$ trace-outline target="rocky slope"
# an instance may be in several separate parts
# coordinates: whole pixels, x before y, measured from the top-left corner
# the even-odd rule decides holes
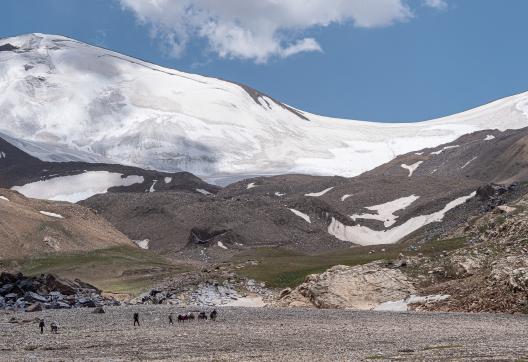
[[[392,244],[409,239],[434,239],[485,209],[488,201],[475,196],[478,190],[493,181],[525,180],[524,175],[516,170],[528,161],[523,153],[515,151],[528,135],[528,129],[504,132],[490,131],[478,132],[455,141],[457,145],[448,144],[403,155],[391,162],[354,178],[295,175],[262,177],[240,181],[221,189],[216,193],[203,194],[184,192],[105,194],[95,196],[81,203],[96,210],[120,230],[133,239],[148,239],[152,248],[157,249],[188,252],[196,258],[228,257],[243,249],[262,246],[284,246],[309,252],[315,252],[354,245]],[[518,182],[506,194],[508,200],[522,192],[523,188]],[[494,162],[501,154],[516,154],[507,162]],[[409,164],[415,165],[412,173],[406,168]]]
[[[356,267],[336,266],[323,273],[308,276],[304,282],[293,290],[284,290],[281,294],[278,305],[294,307],[343,308],[389,310],[405,310],[409,309],[435,311],[528,313],[528,196],[524,195],[509,204],[500,203],[504,189],[495,186],[495,193],[489,192],[486,198],[490,201],[484,214],[473,218],[456,229],[450,231],[449,236],[466,240],[465,246],[450,252],[444,251],[433,257],[425,257],[419,252],[423,244],[413,242],[398,260],[387,260]]]
[[[17,258],[55,253],[61,253],[77,251],[86,251],[117,246],[134,246],[131,240],[113,227],[110,223],[87,208],[76,204],[29,199],[13,191],[0,189],[0,259]]]

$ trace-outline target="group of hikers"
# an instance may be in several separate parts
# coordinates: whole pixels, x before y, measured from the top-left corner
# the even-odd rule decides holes
[[[191,321],[195,319],[194,313],[190,312],[185,314],[179,314],[177,317],[177,321],[180,322]],[[133,322],[134,326],[140,326],[139,312],[135,312],[133,315]],[[57,322],[51,322],[50,327],[51,333],[58,333],[58,326]],[[218,314],[215,308],[209,315],[209,320],[216,321]],[[203,312],[199,312],[197,318],[200,320],[207,320],[208,318],[207,313],[202,311]],[[45,327],[45,323],[44,319],[40,319],[39,324],[40,333],[43,334]],[[168,320],[169,324],[174,324],[173,313],[169,313]]]
[[[196,318],[194,313],[190,312],[185,314],[179,314],[177,317],[177,321],[180,322],[191,321]],[[140,326],[139,313],[136,311],[133,315],[133,322],[134,326]],[[218,314],[215,308],[209,315],[209,319],[215,322]],[[208,318],[206,312],[201,311],[203,312],[199,312],[197,318],[200,320],[207,320]],[[171,312],[168,316],[168,320],[169,324],[174,324],[174,317]]]

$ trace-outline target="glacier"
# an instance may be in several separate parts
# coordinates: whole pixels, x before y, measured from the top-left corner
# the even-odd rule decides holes
[[[253,175],[271,175],[287,173],[326,175],[355,176],[391,160],[398,155],[451,142],[465,134],[487,129],[518,129],[528,126],[528,92],[496,101],[481,107],[448,117],[415,123],[381,123],[329,118],[295,109],[247,86],[215,78],[180,72],[61,36],[41,34],[29,34],[0,40],[0,45],[11,44],[15,49],[0,51],[0,135],[19,148],[44,161],[76,161],[117,163],[168,172],[189,171],[205,179],[219,184]]]

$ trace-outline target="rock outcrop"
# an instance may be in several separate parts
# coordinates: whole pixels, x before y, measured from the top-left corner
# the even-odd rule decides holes
[[[279,301],[279,305],[291,307],[307,307],[349,309],[358,309],[365,310],[372,309],[383,302],[401,300],[415,293],[415,289],[409,279],[398,269],[389,269],[379,262],[353,267],[339,265],[334,267],[321,274],[309,275],[303,283],[292,291],[284,290]]]

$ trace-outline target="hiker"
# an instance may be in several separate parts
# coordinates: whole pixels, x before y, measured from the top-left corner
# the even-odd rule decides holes
[[[170,313],[168,319],[169,317],[169,324],[172,324],[170,325],[174,324],[173,321],[173,315],[174,314]]]
[[[216,321],[217,315],[218,314],[215,308],[210,314],[210,318],[212,321]]]
[[[58,324],[56,322],[52,322],[50,325],[50,328],[52,333],[57,334],[58,332]]]
[[[43,319],[42,318],[39,322],[40,333],[43,334],[44,332],[45,323]]]
[[[204,313],[203,311],[199,313],[198,318],[200,320],[207,320],[207,316],[205,311]]]
[[[135,327],[137,323],[137,326],[140,326],[139,319],[139,313],[135,312],[133,316],[134,321],[134,325]]]

